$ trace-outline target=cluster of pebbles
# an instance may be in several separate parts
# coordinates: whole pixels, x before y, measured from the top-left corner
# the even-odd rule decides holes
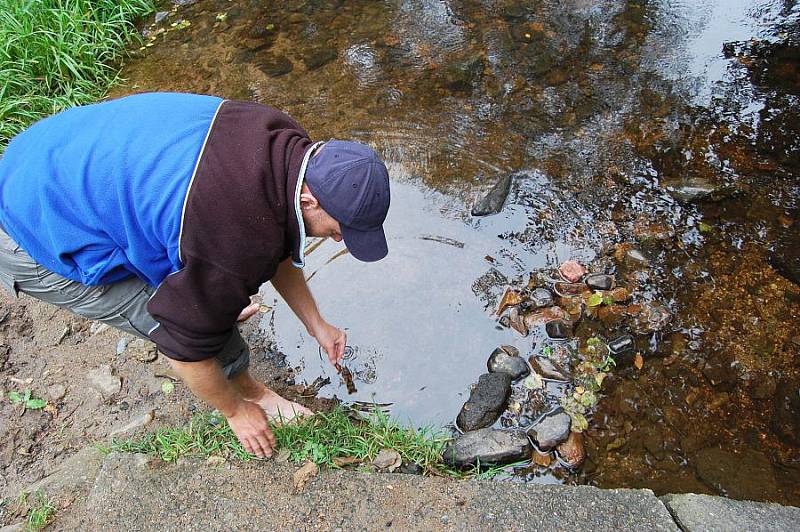
[[[525,359],[516,348],[506,345],[495,348],[487,362],[487,373],[481,375],[455,420],[457,434],[445,451],[445,460],[456,467],[467,467],[479,464],[503,464],[530,460],[537,466],[548,468],[557,464],[569,468],[579,468],[586,456],[582,432],[588,424],[584,415],[596,403],[596,394],[609,367],[603,367],[602,360],[631,354],[635,347],[634,337],[624,334],[605,343],[593,338],[582,348],[573,333],[581,317],[597,318],[601,307],[609,307],[627,302],[632,295],[627,288],[618,286],[614,275],[589,272],[577,261],[567,261],[558,268],[558,275],[542,280],[537,277],[525,289],[506,288],[495,312],[501,325],[512,328],[522,336],[532,338],[530,355]]]

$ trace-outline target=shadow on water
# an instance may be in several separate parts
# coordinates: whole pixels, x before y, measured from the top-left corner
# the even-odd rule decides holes
[[[268,103],[288,111],[316,138],[352,138],[373,144],[389,162],[394,199],[387,225],[391,255],[379,264],[361,265],[332,241],[321,242],[309,256],[306,272],[324,315],[347,330],[357,355],[346,364],[354,371],[358,392],[351,397],[283,304],[276,302],[262,324],[302,381],[332,377],[321,393],[351,400],[390,403],[394,416],[420,424],[444,424],[452,420],[497,344],[514,344],[524,356],[536,348],[531,340],[499,326],[492,311],[505,285],[525,285],[532,273],[547,275],[568,257],[599,269],[622,243],[642,251],[651,267],[625,280],[635,289],[633,308],[657,304],[673,317],[655,330],[635,331],[643,367],[619,367],[608,379],[585,436],[589,458],[581,470],[561,479],[610,487],[650,487],[658,493],[688,491],[726,494],[732,497],[800,503],[800,378],[797,361],[800,350],[800,264],[798,100],[800,96],[800,8],[794,0],[600,1],[293,0],[285,2],[203,0],[169,12],[165,20],[148,28],[149,42],[123,72],[130,84],[119,91],[172,90],[203,92]],[[471,218],[468,210],[502,175],[515,174],[510,198],[501,215]],[[581,340],[612,326],[586,317],[576,331]],[[549,475],[552,468],[525,473],[533,481]]]

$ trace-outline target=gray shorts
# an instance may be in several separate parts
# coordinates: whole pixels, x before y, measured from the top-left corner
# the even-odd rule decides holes
[[[108,285],[88,286],[50,271],[39,264],[0,228],[0,283],[15,297],[21,292],[40,300],[69,310],[78,315],[91,320],[96,320],[137,336],[149,340],[148,333],[158,324],[147,311],[146,306],[155,289],[135,277]],[[250,357],[249,348],[236,327],[230,339],[217,359],[228,378],[238,375],[248,367]]]

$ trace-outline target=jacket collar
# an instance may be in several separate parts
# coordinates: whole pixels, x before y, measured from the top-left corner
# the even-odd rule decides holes
[[[302,158],[293,154],[290,162],[286,192],[289,209],[288,224],[288,234],[291,250],[293,265],[298,268],[303,268],[305,264],[306,233],[300,203],[300,197],[307,167],[309,160],[317,148],[325,142],[317,142],[305,146],[304,150],[295,150],[298,154],[302,153]]]

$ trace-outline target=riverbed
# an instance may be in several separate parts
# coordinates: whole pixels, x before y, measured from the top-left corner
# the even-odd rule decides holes
[[[653,330],[629,330],[626,324],[583,318],[575,343],[590,335],[635,334],[643,364],[617,368],[608,379],[585,432],[588,459],[580,469],[528,467],[509,479],[588,483],[606,487],[648,487],[659,493],[689,491],[800,505],[800,420],[798,243],[800,62],[797,3],[777,0],[597,1],[296,0],[277,2],[202,0],[168,10],[145,29],[146,42],[122,73],[127,80],[117,95],[150,90],[192,91],[261,102],[286,110],[316,139],[345,138],[370,143],[387,160],[392,181],[392,205],[386,225],[390,256],[377,264],[360,264],[334,241],[317,242],[309,251],[306,275],[324,316],[348,332],[358,392],[352,396],[285,305],[265,286],[261,327],[274,349],[284,354],[298,384],[330,377],[319,394],[349,402],[378,403],[403,423],[440,427],[451,424],[494,348],[508,343],[526,356],[542,346],[500,323],[494,309],[506,286],[527,286],[533,273],[546,278],[569,258],[595,269],[625,244],[644,255],[648,265],[628,280],[636,306],[664,308],[670,319]],[[472,205],[506,175],[513,175],[509,197],[499,215],[471,217]]]

